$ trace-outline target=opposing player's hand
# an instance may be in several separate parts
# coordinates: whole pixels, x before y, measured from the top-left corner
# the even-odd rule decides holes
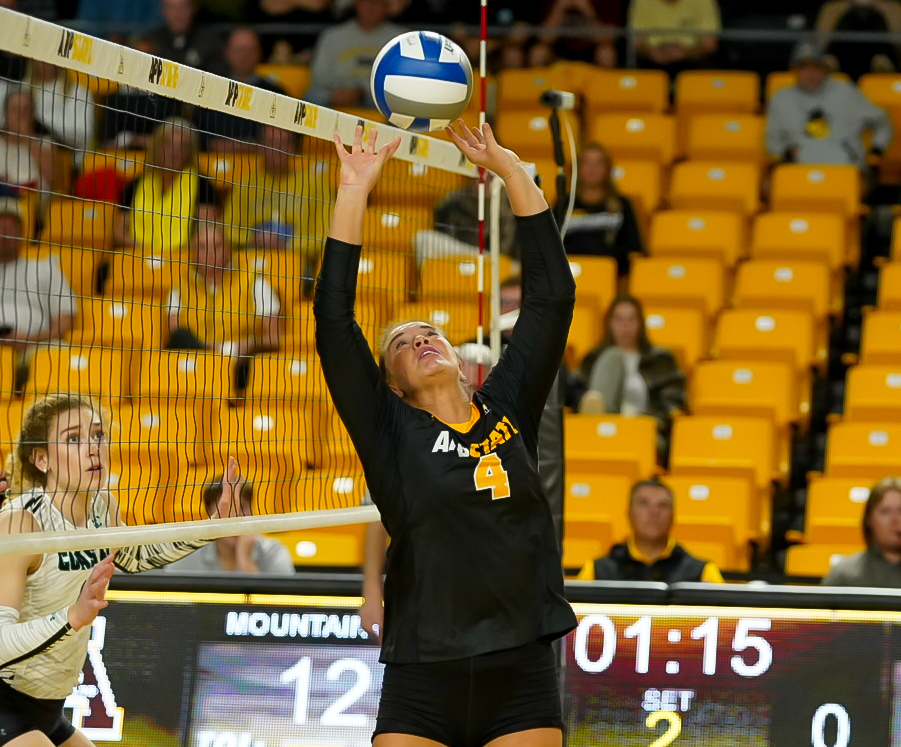
[[[67,616],[69,624],[75,631],[93,622],[100,610],[108,606],[105,595],[109,581],[114,570],[112,553],[95,566],[92,570],[82,589],[77,602],[69,607]]]
[[[232,518],[242,515],[240,499],[245,481],[240,472],[237,460],[233,457],[229,457],[226,468],[221,481],[222,493],[217,505],[218,516],[213,518]]]
[[[361,624],[366,631],[375,641],[379,641],[383,632],[384,616],[384,609],[381,596],[376,596],[372,598],[366,598],[363,605],[359,608],[358,613],[361,619]]]
[[[499,145],[496,140],[490,126],[486,123],[480,128],[468,128],[462,120],[457,119],[455,125],[446,127],[447,133],[454,144],[474,165],[488,169],[504,180],[519,167],[520,159],[514,152]]]
[[[375,147],[378,131],[374,128],[369,132],[365,144],[363,140],[363,127],[358,125],[355,129],[350,153],[342,143],[338,134],[334,135],[337,153],[341,163],[340,180],[340,188],[358,189],[368,194],[376,184],[384,164],[397,150],[401,141],[399,135],[376,151]]]

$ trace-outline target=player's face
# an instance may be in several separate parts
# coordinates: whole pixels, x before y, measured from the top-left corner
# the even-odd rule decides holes
[[[637,490],[632,499],[629,511],[629,519],[631,527],[636,539],[650,542],[661,542],[668,539],[673,521],[673,509],[672,500],[667,491],[663,488],[651,486],[643,486]]]
[[[388,335],[383,354],[389,377],[389,384],[407,395],[413,394],[435,376],[446,376],[452,381],[459,380],[459,366],[456,354],[451,345],[435,327],[424,322],[412,322],[396,328]]]
[[[92,492],[101,488],[106,475],[108,447],[100,415],[87,408],[68,410],[51,420],[45,464],[37,466],[46,471],[48,492]]]
[[[640,327],[640,321],[637,309],[630,303],[620,303],[615,308],[610,319],[610,333],[615,346],[627,349],[633,349],[637,346]]]
[[[869,522],[875,543],[879,549],[885,552],[901,553],[901,491],[895,490],[889,490],[884,494],[882,499],[870,515]]]

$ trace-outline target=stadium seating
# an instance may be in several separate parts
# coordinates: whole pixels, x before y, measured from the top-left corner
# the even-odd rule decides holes
[[[361,301],[387,305],[392,308],[407,301],[409,297],[408,288],[412,291],[413,263],[412,255],[409,249],[405,252],[370,250],[365,248],[362,252],[358,270],[357,296]]]
[[[569,264],[576,283],[576,306],[580,308],[594,309],[599,323],[616,294],[617,270],[615,261],[611,257],[593,256],[581,256],[571,255],[569,259]]]
[[[666,210],[655,213],[652,219],[648,243],[649,253],[657,257],[688,258],[714,258],[728,267],[733,267],[744,252],[745,230],[741,214],[729,211],[698,210]]]
[[[403,211],[403,216],[386,208],[376,208],[367,210],[364,217],[363,234],[363,246],[367,249],[404,254],[411,252],[413,237],[417,231],[432,228],[433,220],[432,209],[421,207]]]
[[[809,313],[821,323],[832,309],[829,267],[825,263],[810,261],[751,260],[739,266],[733,298],[734,304],[740,308],[764,310],[799,310]]]
[[[858,84],[859,89],[867,98],[886,112],[891,120],[895,133],[901,131],[901,76],[894,74],[865,74],[860,77]],[[901,143],[898,138],[894,137],[882,156],[879,175],[881,183],[898,184],[901,180]]]
[[[758,166],[746,163],[727,163],[715,161],[690,161],[677,164],[673,169],[669,198],[671,207],[678,209],[695,210],[723,210],[737,212],[748,218],[759,210],[760,175]]]
[[[419,302],[405,304],[399,307],[396,315],[398,319],[421,319],[443,330],[452,344],[456,345],[468,341],[477,339],[478,310],[477,305],[470,301],[463,303],[457,300],[435,299],[430,299]],[[487,333],[487,322],[484,329]]]
[[[583,82],[583,113],[587,121],[591,121],[598,115],[616,112],[632,114],[661,114],[667,110],[669,103],[669,78],[662,70],[610,70],[592,67],[585,76]]]
[[[564,514],[567,521],[574,519],[589,519],[607,523],[606,533],[614,541],[622,541],[628,535],[629,529],[627,514],[628,510],[629,494],[632,484],[627,476],[619,474],[606,474],[595,472],[573,472],[567,469],[565,479]]]
[[[848,373],[845,391],[845,399],[843,415],[845,419],[864,422],[877,422],[881,420],[892,422],[901,422],[901,364],[892,366],[880,365],[858,365],[851,368]]]
[[[750,250],[751,256],[757,259],[825,261],[832,271],[837,271],[849,260],[845,235],[846,227],[841,216],[821,212],[817,213],[792,211],[780,212],[776,211],[762,214],[756,217],[753,225]]]
[[[787,71],[777,71],[769,73],[766,78],[765,85],[765,97],[767,101],[779,90],[795,84],[797,79],[796,72],[789,70]],[[848,81],[849,77],[846,73],[840,72],[834,72],[830,74],[834,80],[841,81]]]
[[[724,303],[724,276],[722,264],[714,259],[671,259],[667,257],[638,257],[633,261],[629,282],[630,293],[647,305],[679,307],[700,310],[711,320]]]
[[[865,312],[861,333],[860,362],[868,364],[874,364],[897,365],[901,364],[901,311],[887,311],[877,310]]]
[[[567,340],[565,355],[565,361],[567,368],[572,369],[579,365],[587,353],[601,343],[603,335],[603,315],[599,315],[592,306],[587,305],[574,308],[573,318]]]
[[[804,537],[807,544],[841,544],[854,545],[861,542],[863,537],[861,522],[864,506],[869,496],[870,488],[868,481],[843,478],[814,477],[810,483],[807,495]]]
[[[653,418],[643,417],[628,418],[617,415],[595,415],[564,414],[564,436],[566,469],[575,473],[584,474],[589,473],[624,476],[632,482],[652,476],[656,469],[656,424]]]
[[[282,542],[288,549],[294,566],[359,567],[363,561],[365,524],[352,524],[318,529],[298,530],[268,535]],[[298,483],[291,483],[289,488],[296,491]],[[255,493],[255,502],[260,502]]]
[[[541,111],[539,107],[539,97],[542,92],[549,89],[569,90],[563,69],[556,67],[534,67],[516,69],[506,68],[500,71],[497,77],[497,111]]]
[[[301,99],[309,86],[310,71],[308,66],[295,64],[262,64],[257,66],[255,70],[256,74],[280,86],[286,94],[294,98]]]
[[[429,297],[443,296],[449,300],[457,299],[461,302],[474,303],[477,297],[478,259],[475,255],[454,255],[424,260],[420,268],[421,291]],[[513,274],[510,257],[499,255],[499,275],[501,282]],[[490,274],[489,257],[485,256],[484,260],[483,291],[487,297],[490,289]]]
[[[562,547],[562,564],[564,569],[573,572],[577,571],[587,563],[606,555],[615,540],[611,537],[609,524],[604,518],[570,518],[564,517],[564,533]]]
[[[615,161],[627,159],[638,160],[652,160],[663,166],[669,165],[675,156],[675,127],[673,118],[663,114],[602,114],[593,118],[587,126],[588,139],[602,143],[607,147]]]
[[[681,71],[675,78],[675,105],[680,118],[684,113],[689,115],[718,112],[751,114],[758,110],[760,98],[760,80],[758,74],[747,71],[700,70]]]
[[[764,161],[764,148],[763,143],[764,117],[752,114],[699,114],[692,117],[688,126],[685,151],[689,159],[706,161],[743,162],[759,166]]]
[[[69,247],[79,249],[107,250],[113,247],[113,225],[115,206],[109,203],[88,201],[62,197],[54,197],[50,202],[40,235],[40,241],[53,247]]]
[[[700,310],[665,306],[661,306],[652,303],[643,305],[646,329],[650,342],[668,349],[674,356],[679,367],[687,376],[698,360],[707,356],[709,345],[709,335],[704,313]]]
[[[49,345],[37,348],[29,363],[29,378],[26,389],[30,395],[39,396],[67,392],[78,392],[99,397],[114,402],[120,397],[129,394],[132,375],[132,351],[93,347],[72,347],[60,345]]]
[[[762,417],[770,420],[778,429],[783,429],[790,423],[798,421],[801,416],[800,409],[797,378],[789,364],[777,362],[713,360],[700,362],[693,370],[689,399],[691,412],[698,415],[718,416]]]
[[[498,139],[517,153],[524,160],[553,158],[553,140],[549,127],[547,110],[521,111],[500,109],[496,118],[496,127]]]
[[[88,248],[82,249],[71,247],[55,247],[48,244],[30,244],[20,251],[20,257],[40,260],[49,259],[55,262],[68,283],[71,291],[76,300],[81,297],[90,296],[95,293],[97,271],[104,255],[98,250]]]
[[[878,294],[878,307],[880,310],[897,312],[901,311],[901,263],[896,262],[887,264],[880,269],[879,275]]]
[[[888,475],[901,474],[901,425],[894,422],[861,422],[842,421],[833,424],[829,427],[826,440],[825,473],[827,477],[847,477],[872,482]]]
[[[309,461],[309,450],[310,435],[306,419],[302,408],[286,407],[277,402],[248,402],[243,408],[229,408],[226,415],[219,425],[217,440],[218,454],[214,454],[211,463],[224,464],[226,456],[234,456],[238,461],[244,474],[256,483],[271,479],[286,480],[299,478]]]
[[[615,161],[612,171],[613,182],[619,191],[631,200],[636,213],[640,227],[645,234],[650,215],[660,206],[662,196],[661,173],[661,165],[654,160],[638,160],[620,159]]]
[[[821,577],[825,575],[830,567],[846,556],[865,549],[862,543],[851,545],[795,545],[788,548],[786,552],[785,572],[788,576],[811,577]]]
[[[428,167],[421,164],[392,159],[386,162],[383,172],[370,197],[369,205],[389,211],[401,202],[406,207],[414,207],[433,210],[445,194],[463,186],[463,179]]]
[[[222,402],[232,395],[230,377],[231,359],[218,355],[188,351],[163,351],[145,350],[139,353],[140,361],[131,389],[133,395],[159,400],[177,400],[192,398],[214,402]]]
[[[160,349],[169,332],[164,333],[165,310],[162,306],[145,303],[93,298],[79,299],[79,312],[72,330],[67,337],[71,345],[105,347],[129,351],[141,349]]]
[[[317,357],[292,358],[282,353],[257,354],[251,362],[250,375],[245,395],[247,400],[277,401],[295,403],[299,401],[322,401],[326,395],[325,383]]]
[[[798,311],[775,311],[764,313],[756,310],[734,309],[722,311],[716,324],[711,353],[718,358],[741,361],[747,360],[784,362],[790,364],[799,375],[806,375],[809,367],[820,363],[816,356],[815,341],[815,326],[813,318],[809,313]]]
[[[855,166],[847,165],[816,166],[801,164],[780,164],[773,170],[770,207],[776,211],[803,211],[832,213],[842,216],[847,220],[856,220],[860,214],[860,173]]]
[[[180,252],[159,256],[116,252],[108,255],[108,269],[103,293],[117,299],[133,300],[142,300],[149,303],[165,303],[172,286],[178,282],[179,274],[187,270],[190,261],[188,252]]]
[[[198,169],[201,175],[207,178],[218,192],[227,192],[235,185],[247,180],[250,173],[259,169],[262,157],[256,153],[236,152],[203,152],[198,154]]]

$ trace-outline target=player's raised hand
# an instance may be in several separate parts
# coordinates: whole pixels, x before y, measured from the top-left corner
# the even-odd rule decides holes
[[[364,144],[362,126],[357,125],[350,151],[342,144],[339,134],[335,133],[334,138],[338,157],[341,163],[340,178],[340,187],[358,189],[367,194],[371,191],[378,179],[385,162],[398,150],[401,140],[398,135],[391,142],[376,150],[375,145],[378,134],[377,128],[371,129]]]
[[[217,516],[212,518],[232,518],[242,515],[240,499],[245,481],[240,472],[237,460],[233,457],[228,457],[226,469],[221,480],[222,493],[217,505]]]
[[[445,129],[454,144],[473,164],[487,169],[505,179],[517,170],[521,160],[513,151],[498,145],[490,126],[486,123],[479,128],[468,128],[462,120],[458,119],[455,124]]]
[[[95,565],[83,587],[76,603],[70,606],[67,614],[68,622],[75,631],[93,622],[100,610],[108,606],[105,596],[108,584],[114,570],[113,560],[114,556],[111,554]]]

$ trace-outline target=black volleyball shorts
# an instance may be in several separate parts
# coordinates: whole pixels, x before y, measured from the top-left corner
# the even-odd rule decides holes
[[[0,746],[4,745],[16,738],[32,731],[40,731],[55,745],[61,745],[75,733],[75,728],[63,714],[64,700],[47,700],[37,699],[16,690],[6,683],[0,680]]]

